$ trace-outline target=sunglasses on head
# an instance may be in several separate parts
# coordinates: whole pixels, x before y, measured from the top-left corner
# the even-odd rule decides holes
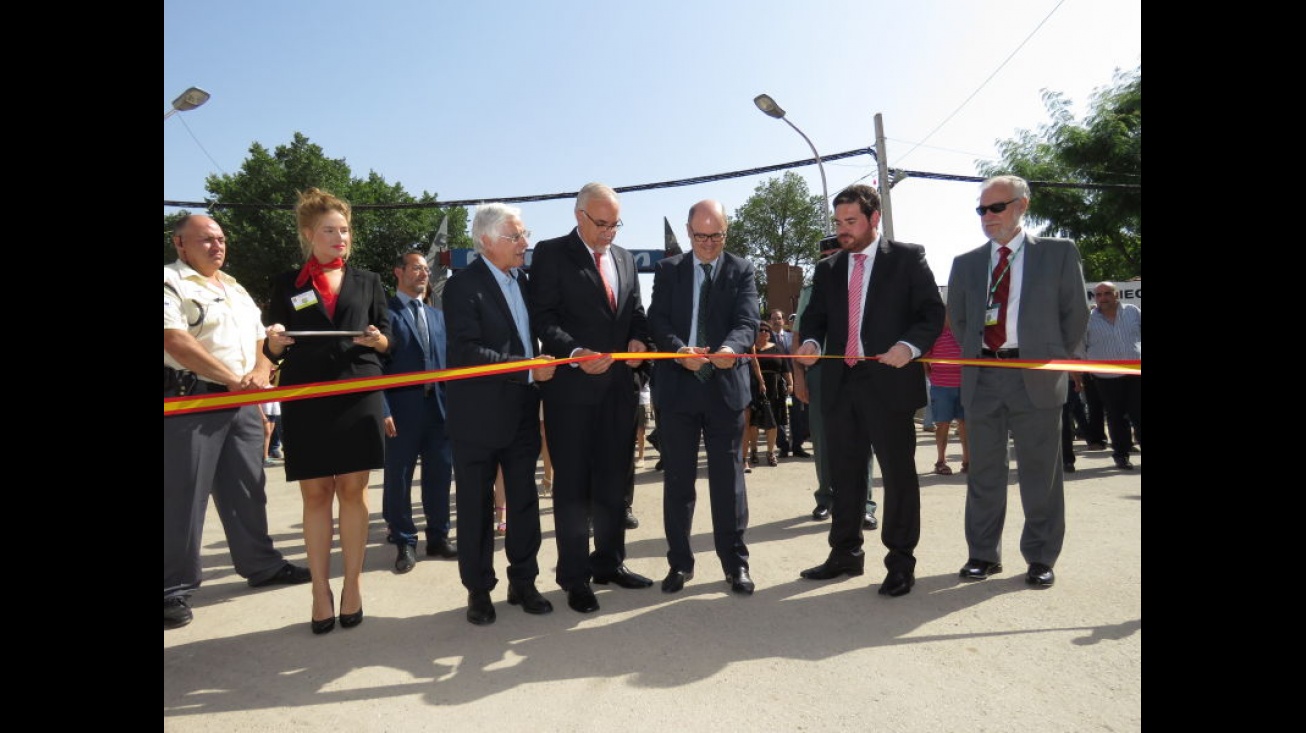
[[[987,211],[991,211],[993,213],[1002,213],[1011,204],[1019,200],[1019,198],[1015,198],[1005,202],[1001,202],[985,206],[978,206],[976,209],[977,214],[983,216]]]

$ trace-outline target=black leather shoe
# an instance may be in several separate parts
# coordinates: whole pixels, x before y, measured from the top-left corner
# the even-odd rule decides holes
[[[496,613],[488,591],[482,590],[468,592],[468,608],[466,614],[467,620],[474,625],[488,625],[494,623],[496,617]]]
[[[914,574],[906,573],[900,571],[890,571],[884,581],[878,590],[878,594],[893,597],[897,597],[908,594],[915,583]]]
[[[1028,584],[1043,587],[1049,587],[1053,585],[1055,581],[1055,576],[1051,567],[1041,563],[1031,563],[1024,581]]]
[[[968,580],[981,580],[986,579],[992,575],[1004,571],[1000,562],[990,562],[981,560],[974,558],[970,558],[960,571],[959,577]]]
[[[318,635],[327,633],[334,629],[337,619],[333,616],[323,620],[311,619],[311,629],[313,634]]]
[[[425,552],[427,556],[439,557],[445,559],[457,558],[457,548],[455,543],[445,536],[440,538],[428,541]]]
[[[813,456],[809,452],[800,448],[798,448],[792,451],[792,456],[796,458],[810,458]]]
[[[397,574],[404,574],[410,572],[415,566],[416,560],[415,547],[406,543],[397,544],[397,556],[394,565],[394,572]]]
[[[818,505],[812,512],[811,516],[814,521],[822,521],[830,518],[830,509],[827,507]]]
[[[659,471],[663,470],[663,461],[660,457],[656,462],[653,469]]]
[[[693,572],[688,572],[672,569],[664,579],[661,584],[661,590],[665,593],[675,593],[682,590],[686,581],[693,578]]]
[[[352,628],[361,624],[363,620],[363,609],[360,607],[359,611],[349,614],[341,613],[339,617],[340,625],[344,628]]]
[[[626,507],[625,510],[624,523],[626,529],[635,529],[639,527],[640,523],[638,519],[633,515],[633,511],[631,507]]]
[[[1086,448],[1089,450],[1094,450],[1098,451],[1102,450],[1106,450],[1107,445],[1103,442],[1090,441],[1086,443]]]
[[[541,615],[551,613],[553,609],[551,602],[544,598],[533,582],[509,583],[507,600],[510,605],[521,605],[524,611],[529,614]]]
[[[1077,469],[1075,463],[1071,462],[1066,462],[1063,467],[1065,473],[1075,473]]]
[[[801,571],[800,575],[803,579],[814,580],[830,580],[846,574],[852,577],[864,574],[864,555],[862,558],[839,560],[831,558],[821,565]]]
[[[189,624],[193,619],[193,614],[186,598],[180,597],[164,599],[164,629],[171,629],[179,628]]]
[[[754,581],[752,580],[747,567],[742,567],[733,575],[726,575],[726,581],[730,584],[732,592],[745,595],[749,595],[753,594],[755,587]]]
[[[864,515],[862,525],[864,530],[876,530],[878,527],[878,520],[872,512],[866,512]]]
[[[285,584],[289,585],[306,583],[311,580],[310,569],[293,565],[287,562],[275,575],[258,582],[249,581],[250,587],[265,587],[277,584]]]
[[[1126,456],[1121,458],[1115,458],[1114,463],[1117,468],[1124,470],[1134,470],[1135,467]]]
[[[587,582],[573,586],[567,592],[568,604],[570,608],[580,613],[591,613],[596,611],[600,608],[595,595]]]
[[[592,583],[603,585],[614,583],[622,588],[631,589],[647,588],[654,583],[650,578],[634,573],[621,564],[613,574],[601,576],[595,575],[592,579]]]

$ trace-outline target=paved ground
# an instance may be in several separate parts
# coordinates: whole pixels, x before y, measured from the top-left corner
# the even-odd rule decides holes
[[[825,731],[868,727],[888,731],[1132,731],[1141,730],[1141,471],[1117,471],[1107,451],[1087,451],[1077,444],[1079,472],[1067,476],[1068,533],[1053,589],[1026,587],[1017,543],[1023,518],[1013,476],[1004,544],[1005,574],[973,584],[956,577],[967,556],[963,533],[965,475],[933,476],[933,437],[922,432],[916,457],[922,483],[923,527],[914,592],[894,600],[874,593],[883,577],[879,532],[868,533],[867,575],[824,583],[800,580],[799,572],[826,557],[828,522],[812,522],[813,461],[790,458],[774,469],[761,465],[748,478],[751,524],[747,535],[757,593],[749,598],[730,594],[711,547],[704,469],[700,467],[701,500],[694,533],[698,575],[678,594],[594,586],[602,609],[592,616],[572,613],[552,579],[555,560],[550,499],[542,501],[544,533],[539,587],[556,607],[551,616],[530,616],[507,604],[501,553],[496,624],[477,628],[464,621],[466,596],[453,561],[425,559],[408,575],[395,576],[380,514],[381,472],[372,474],[372,532],[364,579],[366,621],[356,628],[312,636],[308,586],[249,589],[232,568],[219,522],[210,509],[204,544],[205,585],[194,595],[195,622],[164,634],[164,730],[226,733],[275,730],[422,731]],[[650,449],[646,468],[637,474],[636,511],[642,526],[628,533],[628,566],[659,581],[666,571],[661,515],[661,474],[651,469],[657,454]],[[299,496],[279,466],[269,469],[269,514],[274,539],[291,560],[303,562]],[[340,556],[334,556],[334,586],[339,590]]]

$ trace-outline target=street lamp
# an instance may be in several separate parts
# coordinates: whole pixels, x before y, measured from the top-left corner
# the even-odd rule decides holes
[[[825,173],[822,160],[811,141],[800,129],[787,119],[785,111],[767,94],[761,94],[754,98],[755,105],[768,116],[785,121],[791,127],[805,140],[811,149],[817,162],[821,177],[823,194],[823,208],[822,217],[824,224],[824,230],[827,235],[831,233],[831,224],[828,205],[829,199]]]
[[[192,110],[202,105],[209,100],[211,95],[206,91],[197,87],[190,87],[179,96],[172,101],[172,108],[164,114],[164,120],[178,112]]]

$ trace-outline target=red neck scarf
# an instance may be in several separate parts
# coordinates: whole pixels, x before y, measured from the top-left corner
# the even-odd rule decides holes
[[[343,260],[338,257],[330,262],[323,264],[314,257],[310,256],[295,281],[295,287],[302,287],[311,279],[313,286],[318,293],[329,318],[334,319],[334,313],[338,294],[332,293],[325,274],[326,270],[343,268],[344,264]]]

